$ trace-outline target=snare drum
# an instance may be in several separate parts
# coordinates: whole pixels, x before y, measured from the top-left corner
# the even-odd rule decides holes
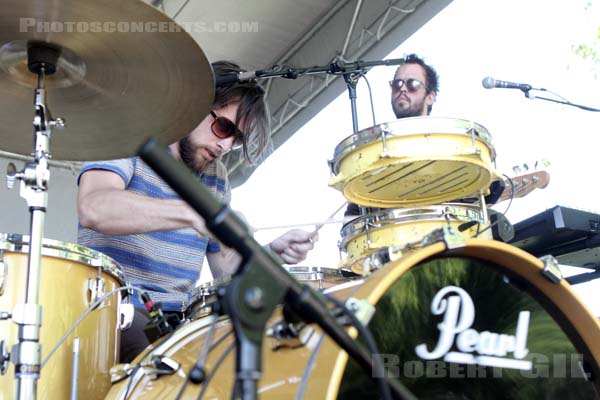
[[[390,376],[397,379],[416,396],[423,399],[562,398],[566,392],[574,399],[593,399],[599,394],[600,324],[565,281],[551,272],[553,266],[505,243],[483,240],[467,240],[464,246],[450,251],[440,242],[411,252],[368,277],[331,288],[327,292],[341,301],[351,298],[367,301],[377,309],[368,326],[378,345],[378,356]],[[260,399],[368,399],[381,397],[369,374],[359,371],[354,362],[347,363],[348,356],[316,326],[309,326],[315,330],[303,344],[291,347],[270,345],[271,338],[266,335],[263,347],[263,375],[258,385]],[[127,391],[129,398],[160,399],[196,399],[202,391],[203,398],[230,399],[235,377],[235,348],[230,321],[224,317],[216,325],[215,334],[205,367],[208,378],[201,385],[185,384],[187,375],[201,353],[207,339],[208,322],[205,318],[184,326],[137,361],[148,360],[153,355],[170,358],[181,365],[175,373],[157,377],[143,368],[135,370],[131,377],[114,385],[106,399],[122,399]],[[278,312],[271,321],[269,327],[280,319]]]
[[[43,239],[39,299],[43,312],[42,325],[40,329],[41,357],[43,361],[50,351],[78,318],[102,295],[123,286],[123,278],[119,265],[109,257],[85,247],[70,243]],[[40,399],[70,399],[73,366],[73,345],[75,336],[79,338],[78,397],[88,399],[102,399],[110,387],[109,369],[119,360],[119,317],[122,295],[120,291],[115,296],[110,296],[84,319],[41,369],[41,374],[37,384],[37,393]],[[16,304],[25,303],[28,263],[29,237],[15,234],[0,234],[0,310],[11,312]],[[5,375],[0,378],[0,398],[13,399],[15,389],[14,366],[11,362]],[[2,321],[3,328],[0,332],[0,339],[10,347],[18,343],[18,326],[11,321]]]
[[[304,266],[283,266],[295,279],[316,289],[321,290],[356,278],[357,276],[354,272],[344,269]],[[230,277],[224,277],[213,281],[201,284],[197,289],[187,313],[193,320],[207,315],[211,312],[210,303],[216,301],[217,289],[230,281]]]
[[[437,204],[467,197],[488,189],[489,185],[501,176],[494,170],[495,154],[490,133],[483,126],[467,120],[435,117],[413,117],[375,126],[355,133],[336,146],[333,158],[329,163],[333,177],[329,185],[341,191],[349,201],[368,207],[395,208]]]
[[[479,237],[485,239],[492,239],[492,231],[487,229],[489,222],[485,221],[480,207],[467,204],[456,204],[450,203],[417,208],[383,210],[356,218],[342,226],[339,249],[347,255],[342,262],[343,267],[351,269],[358,274],[364,273],[361,262],[364,258],[377,249],[393,246],[400,248],[410,244],[418,243],[431,232],[445,226],[450,226],[467,238]]]

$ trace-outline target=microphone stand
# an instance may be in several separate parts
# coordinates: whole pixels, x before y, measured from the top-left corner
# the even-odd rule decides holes
[[[569,102],[570,101],[566,101],[560,100],[544,97],[536,96],[530,93],[529,90],[523,90],[524,93],[526,98],[531,99],[539,99],[548,101],[560,104],[576,107],[585,110],[585,111],[600,112],[600,109],[598,109]],[[545,89],[531,89],[533,90],[548,91]]]
[[[171,156],[155,139],[151,138],[139,150],[139,155],[149,165],[196,211],[204,218],[207,226],[223,244],[236,249],[242,257],[242,262],[234,275],[230,284],[219,290],[219,301],[223,311],[229,315],[235,332],[237,349],[236,356],[236,388],[241,389],[241,398],[245,400],[253,400],[257,398],[257,383],[261,376],[262,340],[267,321],[277,305],[283,302],[308,323],[315,322],[371,376],[373,371],[372,356],[352,339],[329,312],[322,297],[306,285],[302,285],[281,267],[276,259],[254,240],[246,224],[226,205],[220,204],[189,170]],[[412,394],[397,380],[387,379],[396,398],[415,398]]]
[[[305,68],[279,68],[275,67],[268,70],[258,70],[249,72],[235,73],[231,73],[215,76],[216,86],[225,86],[252,80],[259,78],[263,79],[279,77],[289,79],[296,79],[301,76],[314,74],[325,73],[333,75],[343,75],[345,81],[347,85],[351,104],[351,108],[354,133],[358,132],[358,122],[356,104],[356,86],[359,78],[370,68],[377,66],[383,66],[400,65],[405,63],[405,58],[395,59],[372,61],[359,61],[348,63],[339,61],[323,66],[316,66]]]

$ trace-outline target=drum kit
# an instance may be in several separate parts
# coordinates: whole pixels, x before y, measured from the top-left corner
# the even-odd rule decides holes
[[[78,245],[43,238],[50,159],[91,160],[132,156],[148,133],[159,132],[165,144],[176,141],[198,124],[203,111],[209,110],[214,92],[212,73],[203,52],[185,32],[131,34],[78,31],[44,32],[43,25],[29,31],[16,16],[31,16],[35,23],[62,16],[73,21],[118,21],[124,15],[136,15],[136,21],[173,22],[143,2],[123,1],[111,9],[103,1],[11,2],[0,21],[6,28],[0,38],[1,99],[6,121],[15,121],[2,137],[1,149],[34,157],[21,172],[9,166],[8,177],[21,183],[21,193],[31,209],[30,235],[0,234],[0,317],[9,328],[0,330],[0,399],[65,398],[119,399],[140,398],[229,398],[236,391],[234,322],[225,316],[217,316],[213,306],[227,280],[200,285],[187,319],[173,333],[156,341],[130,364],[118,364],[120,332],[130,324],[133,312],[128,302],[128,288],[119,265],[104,254]],[[551,257],[538,258],[492,238],[490,216],[485,197],[492,182],[502,179],[494,166],[496,156],[490,133],[481,125],[461,119],[415,117],[375,126],[352,134],[336,147],[330,165],[332,176],[330,185],[364,210],[374,206],[381,210],[362,214],[342,226],[340,248],[345,255],[341,268],[287,267],[288,273],[348,310],[351,317],[337,316],[339,323],[349,327],[348,319],[357,319],[367,326],[379,349],[372,357],[385,367],[385,377],[398,381],[418,398],[596,398],[600,393],[600,324],[562,277],[557,262]],[[381,378],[379,369],[368,376],[316,323],[288,323],[284,308],[278,308],[267,323],[262,351],[263,367],[257,390],[261,398],[374,398],[380,395],[372,378]],[[34,150],[16,132],[24,132],[30,91],[34,93]],[[529,174],[522,184],[508,188],[514,197],[548,183],[543,174]],[[52,104],[68,119],[52,118],[46,100],[46,87]],[[189,375],[200,362],[206,374],[196,384]],[[156,62],[156,54],[178,62]],[[347,328],[353,338],[360,331]],[[53,136],[53,128],[65,128]]]

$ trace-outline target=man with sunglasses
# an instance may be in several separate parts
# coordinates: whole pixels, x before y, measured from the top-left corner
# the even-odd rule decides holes
[[[411,54],[405,57],[405,63],[399,66],[396,71],[394,78],[390,83],[391,91],[391,102],[392,108],[397,118],[404,118],[430,115],[434,103],[439,90],[438,75],[436,71],[415,54]]]
[[[78,208],[79,220],[78,243],[108,255],[121,264],[127,282],[148,293],[152,301],[161,302],[164,312],[178,316],[188,310],[205,258],[215,279],[235,273],[241,258],[235,251],[222,245],[208,231],[202,218],[137,156],[129,159],[84,163],[79,178]],[[262,154],[269,141],[268,118],[263,89],[255,81],[217,88],[212,110],[190,134],[169,146],[172,155],[187,165],[220,202],[230,203],[230,189],[226,167],[219,158],[236,146],[241,146],[246,160],[253,161]],[[318,236],[298,229],[289,231],[268,245],[286,264],[295,264],[305,259]],[[132,327],[124,332],[121,339],[121,362],[128,362],[150,344],[144,334],[144,327],[150,321],[137,292],[132,297],[136,312]],[[242,71],[236,64],[225,62],[213,63],[215,75]]]

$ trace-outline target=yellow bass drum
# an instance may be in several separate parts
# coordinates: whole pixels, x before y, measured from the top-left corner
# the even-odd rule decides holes
[[[419,399],[530,399],[557,398],[594,399],[599,394],[600,324],[564,280],[558,280],[551,262],[543,262],[520,250],[499,242],[473,239],[460,248],[448,251],[442,241],[414,251],[378,270],[363,281],[352,281],[333,288],[328,292],[340,300],[351,298],[368,302],[377,308],[368,326],[380,348],[377,355],[386,368],[387,374],[399,380]],[[263,377],[259,383],[259,397],[263,399],[368,399],[380,397],[376,384],[327,337],[315,326],[311,337],[294,344],[265,337],[263,353]],[[222,319],[217,326],[205,367],[208,377],[202,385],[185,384],[188,373],[200,355],[207,339],[208,323],[206,318],[188,324],[138,358],[142,363],[153,355],[170,358],[181,365],[175,373],[158,376],[143,367],[137,369],[131,377],[116,384],[109,393],[107,399],[197,399],[230,399],[234,380],[235,351],[231,325],[227,319]],[[273,317],[272,326],[278,319],[278,314]]]

